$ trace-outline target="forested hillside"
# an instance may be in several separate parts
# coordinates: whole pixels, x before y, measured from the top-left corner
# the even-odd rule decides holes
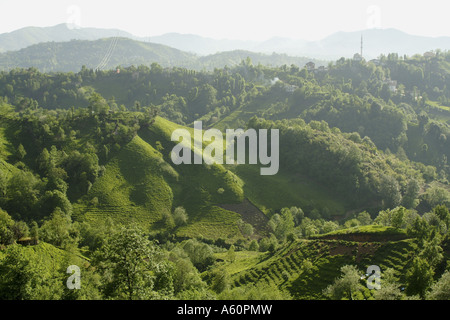
[[[294,64],[305,65],[311,58],[291,56],[276,53],[268,54],[239,50],[221,52],[201,57],[196,54],[175,49],[162,44],[133,40],[127,37],[115,37],[93,40],[74,40],[63,42],[42,42],[16,51],[0,52],[0,71],[9,71],[16,68],[35,68],[43,72],[77,72],[84,66],[91,69],[104,70],[127,68],[131,66],[149,66],[153,63],[157,63],[164,67],[182,67],[199,71],[206,70],[210,71],[219,68],[236,66],[243,60],[249,57],[257,64],[277,66]],[[323,60],[312,59],[316,63],[324,65],[328,63]]]
[[[448,229],[450,222],[450,168],[446,159],[450,156],[450,53],[437,51],[434,57],[388,55],[371,62],[342,59],[321,68],[312,64],[271,66],[254,63],[249,56],[235,66],[203,71],[152,64],[100,71],[85,67],[76,72],[43,73],[36,68],[14,69],[0,75],[0,299],[405,299],[448,299],[449,259]],[[171,159],[173,130],[184,128],[191,132],[193,121],[203,121],[204,129],[278,129],[280,133],[280,171],[275,176],[260,176],[259,165],[175,165]],[[370,290],[365,286],[366,268],[371,265],[380,265],[385,282],[381,290]],[[72,291],[65,286],[67,266],[79,266],[84,280],[81,290]],[[121,264],[122,256],[131,257],[132,264]],[[160,54],[170,60],[166,51]]]

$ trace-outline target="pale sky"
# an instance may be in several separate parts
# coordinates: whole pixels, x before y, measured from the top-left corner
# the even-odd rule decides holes
[[[450,0],[312,0],[308,1],[290,0],[155,0],[129,0],[125,1],[111,0],[0,0],[0,34],[28,26],[51,26],[62,23],[74,23],[84,27],[115,28],[124,30],[138,36],[153,36],[171,32],[197,34],[205,37],[251,40],[265,40],[275,36],[309,40],[319,40],[337,31],[356,31],[372,28],[395,28],[414,35],[433,36],[450,36]]]

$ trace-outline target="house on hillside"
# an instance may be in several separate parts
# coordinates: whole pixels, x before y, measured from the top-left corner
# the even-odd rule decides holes
[[[17,241],[18,244],[24,246],[34,246],[39,244],[39,240],[35,238],[27,237],[29,238],[22,238],[18,240]]]
[[[308,62],[305,66],[308,71],[312,71],[315,70],[315,63],[313,62]]]
[[[319,66],[318,69],[316,69],[318,73],[324,73],[328,71],[328,68],[324,66]]]
[[[292,94],[296,91],[294,90],[297,90],[299,87],[295,85],[292,85],[286,84],[285,87],[286,92]]]
[[[383,81],[383,85],[384,84],[388,85],[390,91],[392,92],[396,92],[397,90],[397,83],[398,85],[397,81],[389,79],[387,79]]]

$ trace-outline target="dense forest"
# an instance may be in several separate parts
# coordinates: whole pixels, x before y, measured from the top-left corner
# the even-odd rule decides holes
[[[449,299],[450,165],[450,53],[437,50],[432,57],[387,55],[371,61],[343,58],[326,66],[285,64],[277,67],[254,62],[248,57],[235,66],[204,71],[153,64],[98,70],[86,67],[77,72],[42,73],[36,68],[16,68],[0,75],[0,299],[253,299]],[[188,127],[200,120],[209,128],[280,129],[280,172],[274,177],[259,176],[259,165],[174,165],[170,159],[173,130]],[[372,291],[366,287],[367,267],[378,264],[382,271],[382,289]],[[82,282],[80,290],[71,290],[66,284],[68,266],[79,266]]]

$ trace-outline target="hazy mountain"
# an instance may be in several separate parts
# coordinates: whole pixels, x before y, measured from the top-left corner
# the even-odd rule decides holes
[[[285,53],[292,54],[300,54],[320,58],[333,59],[337,59],[343,56],[350,57],[361,51],[361,35],[363,38],[363,56],[367,59],[377,58],[380,54],[397,53],[401,56],[405,54],[411,56],[415,54],[423,54],[424,52],[439,49],[446,50],[450,50],[450,37],[441,37],[435,38],[411,35],[395,29],[372,29],[370,30],[351,32],[338,32],[320,41],[307,43],[304,47],[299,48],[295,51],[290,51]]]
[[[250,50],[256,47],[260,43],[253,41],[232,40],[224,39],[220,40],[216,39],[208,38],[190,34],[169,33],[164,35],[147,38],[151,42],[163,44],[177,49],[202,55],[207,55],[225,51],[242,50]]]
[[[168,34],[150,38],[151,42],[164,44],[185,51],[194,52],[202,55],[211,54],[223,51],[246,50],[254,52],[287,54],[293,56],[305,56],[329,60],[334,60],[344,57],[348,58],[361,51],[361,36],[363,36],[363,54],[366,59],[372,59],[377,57],[381,54],[396,53],[403,55],[423,54],[424,52],[439,49],[450,50],[450,37],[428,37],[411,35],[395,29],[371,29],[362,31],[350,32],[338,32],[318,41],[309,41],[298,39],[276,37],[263,41],[258,42],[254,41],[220,40],[191,35],[175,34]]]
[[[28,27],[10,33],[0,34],[0,52],[20,50],[31,45],[47,42],[67,42],[73,40],[95,40],[114,37],[119,37],[165,45],[179,50],[205,56],[222,52],[241,50],[271,54],[275,53],[293,56],[310,57],[325,60],[335,60],[341,57],[351,57],[361,50],[361,36],[363,36],[364,42],[363,56],[367,59],[377,58],[381,53],[385,54],[392,53],[411,55],[437,49],[450,50],[450,37],[441,37],[435,38],[411,35],[395,29],[374,29],[352,32],[338,32],[318,41],[307,41],[299,39],[276,37],[263,41],[251,41],[220,39],[214,39],[190,34],[170,33],[159,36],[141,38],[121,30],[92,28],[69,28],[66,23],[51,27]]]
[[[0,70],[9,70],[16,67],[25,68],[34,67],[44,72],[78,72],[83,65],[93,69],[111,69],[120,66],[126,67],[132,65],[150,65],[155,62],[165,67],[176,66],[199,70],[210,70],[227,66],[231,67],[239,64],[248,57],[252,60],[255,65],[259,64],[277,66],[294,64],[301,67],[312,60],[306,57],[294,57],[278,53],[266,54],[241,50],[227,51],[205,56],[200,56],[159,44],[139,41],[126,38],[118,38],[114,37],[91,41],[87,40],[74,40],[67,42],[51,42],[36,44],[20,50],[0,53]],[[316,65],[326,65],[327,61],[312,59]]]
[[[59,71],[67,72],[69,71],[78,72],[84,64],[87,68],[98,69],[111,69],[119,66],[142,65],[140,64],[149,65],[154,62],[158,63],[163,66],[170,66],[174,65],[185,66],[189,66],[196,62],[196,56],[170,47],[159,44],[141,42],[125,38],[107,38],[93,41],[83,40],[75,40],[67,42],[50,42],[37,44],[18,51],[0,54],[0,70],[8,70],[15,67],[25,68],[34,67],[44,72]]]
[[[270,39],[259,43],[251,49],[254,51],[261,52],[273,53],[271,52],[283,53],[296,52],[298,55],[298,49],[304,47],[308,42],[305,40],[298,39],[294,39],[279,37],[274,37]]]
[[[276,53],[268,54],[253,52],[245,50],[234,50],[232,51],[222,52],[206,56],[199,57],[199,68],[204,68],[208,70],[211,70],[215,68],[222,68],[225,66],[236,66],[249,57],[254,65],[260,64],[264,65],[279,66],[285,65],[289,66],[293,64],[302,67],[307,63],[311,61],[315,63],[317,66],[329,64],[324,60],[313,59],[305,57],[290,56],[286,54],[280,54]]]
[[[112,37],[122,37],[134,39],[138,39],[139,38],[127,32],[115,29],[83,28],[71,28],[66,24],[61,24],[51,27],[27,27],[8,33],[0,34],[0,52],[11,51],[16,51],[35,44],[46,42],[64,42],[72,40],[95,40]]]

